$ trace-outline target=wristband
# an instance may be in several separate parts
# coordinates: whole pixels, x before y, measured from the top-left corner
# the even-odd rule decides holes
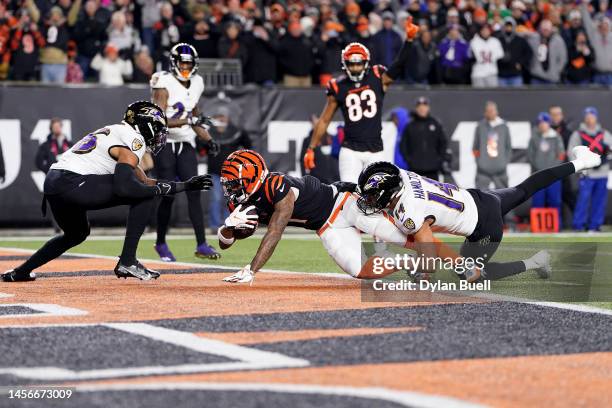
[[[223,237],[222,230],[226,227],[222,226],[218,228],[217,235],[220,242],[226,245],[231,245],[235,242],[235,238],[234,237],[230,238]]]

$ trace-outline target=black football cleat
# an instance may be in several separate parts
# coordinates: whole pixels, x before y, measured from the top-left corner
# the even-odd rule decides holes
[[[142,280],[153,280],[159,278],[160,274],[159,272],[147,268],[138,261],[131,265],[122,265],[119,261],[114,270],[115,275],[119,278],[136,278]]]
[[[34,281],[36,278],[36,274],[33,272],[25,273],[21,273],[14,270],[9,270],[0,275],[2,281],[7,282],[25,282]]]

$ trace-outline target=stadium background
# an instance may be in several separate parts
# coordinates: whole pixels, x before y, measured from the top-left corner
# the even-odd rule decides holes
[[[140,86],[109,88],[90,86],[68,87],[13,86],[5,85],[0,90],[0,137],[7,174],[5,182],[0,185],[0,226],[49,225],[50,221],[40,218],[40,188],[43,178],[42,173],[36,173],[34,158],[38,145],[48,134],[48,121],[54,116],[69,121],[70,125],[64,129],[75,141],[93,129],[108,123],[116,122],[129,102],[150,97],[150,89]],[[477,90],[469,88],[441,89],[417,89],[409,87],[393,87],[387,95],[384,106],[383,119],[388,121],[390,112],[397,107],[411,109],[417,97],[424,94],[431,98],[432,112],[441,122],[452,141],[453,157],[453,174],[460,186],[473,187],[474,160],[471,154],[470,128],[461,132],[458,124],[481,121],[485,101],[492,100],[498,103],[501,116],[511,124],[514,153],[513,162],[519,165],[510,172],[510,184],[516,184],[529,174],[529,165],[525,163],[525,150],[536,113],[554,104],[561,104],[567,117],[574,123],[579,122],[585,106],[592,105],[599,108],[603,127],[612,128],[612,108],[609,103],[609,91],[605,89],[569,88],[545,89],[540,88],[518,89]],[[300,173],[300,148],[310,129],[310,115],[321,111],[325,100],[322,89],[261,88],[251,86],[220,92],[208,90],[201,101],[200,108],[206,112],[221,104],[231,107],[233,121],[248,130],[256,148],[262,152],[273,170]],[[94,225],[123,225],[126,208],[92,212],[91,220]],[[173,222],[178,225],[186,223],[186,203],[179,199],[180,210],[174,212]],[[385,127],[386,150],[393,147],[396,131],[390,122]],[[612,208],[608,205],[608,218],[612,213]],[[525,215],[527,211],[525,207],[519,214]],[[334,119],[341,120],[338,114]]]

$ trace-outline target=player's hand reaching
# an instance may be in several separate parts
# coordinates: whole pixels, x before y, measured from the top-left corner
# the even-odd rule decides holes
[[[213,185],[212,177],[209,174],[204,175],[194,176],[184,183],[186,191],[206,190],[210,190]]]
[[[208,155],[214,157],[218,155],[220,151],[220,147],[219,143],[212,139],[211,139],[206,142],[205,141],[205,146]]]
[[[256,213],[256,209],[253,205],[246,207],[241,206],[243,205],[238,205],[226,219],[224,223],[224,226],[229,229],[240,229],[247,230],[256,228],[258,224],[258,214]]]
[[[207,130],[214,125],[211,118],[200,113],[201,114],[195,115],[190,115],[188,118],[188,124],[192,126],[198,126],[203,128]]]
[[[406,20],[405,25],[406,38],[409,42],[415,39],[419,31],[419,26],[414,24],[413,25],[413,20],[412,16],[408,16]]]
[[[315,158],[314,151],[313,149],[309,147],[306,151],[306,152],[303,159],[305,171],[309,171],[316,167],[315,166]]]
[[[231,283],[248,283],[252,285],[254,278],[254,273],[251,268],[249,264],[236,273],[223,279],[223,281]]]

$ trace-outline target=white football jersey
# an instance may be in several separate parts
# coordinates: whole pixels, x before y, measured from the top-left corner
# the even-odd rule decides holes
[[[166,113],[167,118],[172,119],[180,119],[187,118],[190,113],[196,108],[199,101],[204,90],[204,83],[202,77],[196,74],[191,77],[188,89],[176,77],[170,73],[165,71],[154,73],[151,78],[150,85],[152,89],[166,89],[168,92],[168,97]],[[168,142],[188,142],[195,146],[195,138],[196,134],[190,125],[186,125],[179,127],[169,127]]]
[[[478,219],[478,213],[476,205],[470,193],[466,190],[449,183],[444,183],[424,177],[412,172],[400,170],[403,183],[400,199],[391,214],[397,227],[405,233],[411,235],[417,232],[427,218],[434,219],[432,229],[439,231],[462,236],[468,236],[472,234],[476,227]]]
[[[95,174],[100,175],[113,174],[117,161],[110,155],[109,151],[112,147],[119,146],[124,146],[130,149],[138,158],[140,163],[146,150],[145,141],[141,134],[125,122],[118,124],[110,125],[97,130],[85,136],[67,151],[61,155],[58,161],[51,166],[51,169],[66,170],[83,175]]]

